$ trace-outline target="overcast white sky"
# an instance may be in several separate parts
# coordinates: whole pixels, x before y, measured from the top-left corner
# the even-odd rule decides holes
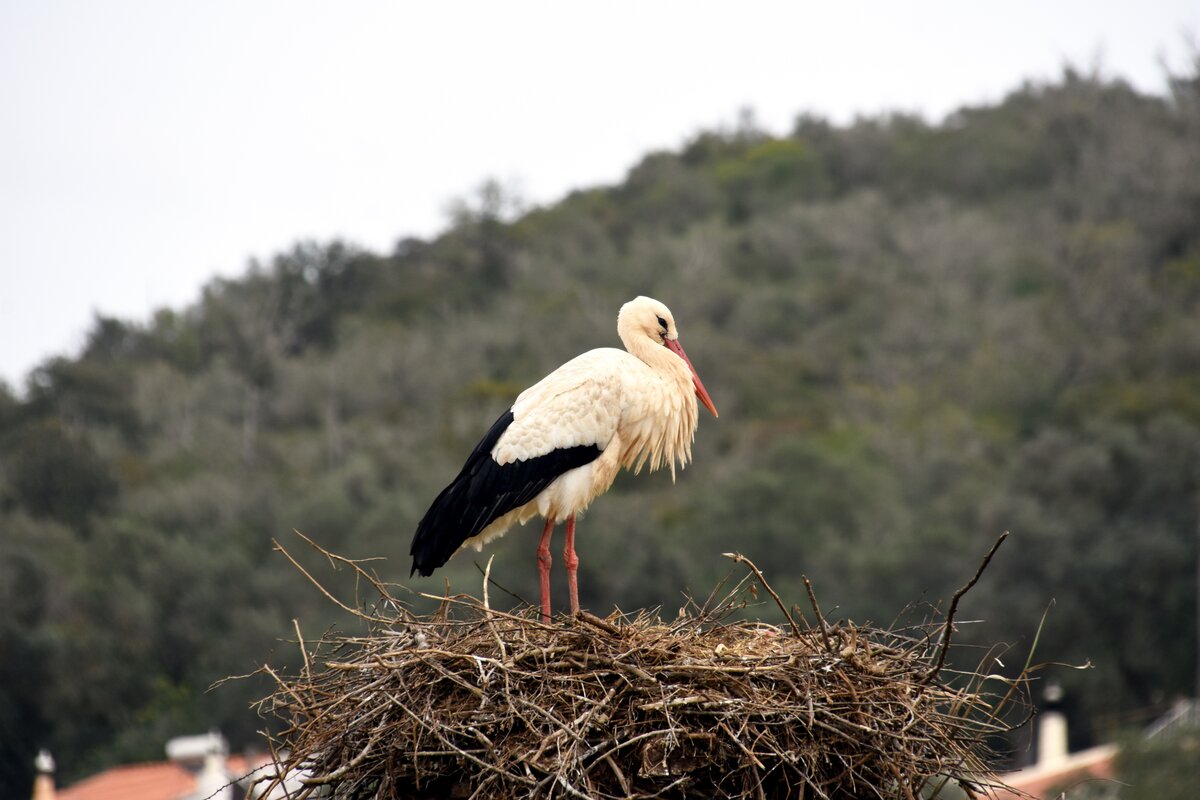
[[[28,371],[50,355],[77,352],[96,312],[144,321],[159,306],[185,307],[213,275],[238,275],[252,255],[265,259],[299,239],[339,237],[384,252],[402,235],[433,235],[446,223],[445,207],[490,176],[515,185],[527,202],[551,202],[573,188],[616,181],[649,149],[677,147],[700,128],[733,123],[740,107],[752,107],[765,127],[783,133],[799,111],[817,112],[839,121],[884,110],[917,111],[933,120],[962,104],[997,100],[1024,79],[1053,80],[1066,62],[1125,78],[1147,92],[1165,91],[1164,61],[1181,70],[1200,31],[1198,0],[1124,0],[870,3],[736,2],[339,2],[0,0],[0,379],[20,388]]]

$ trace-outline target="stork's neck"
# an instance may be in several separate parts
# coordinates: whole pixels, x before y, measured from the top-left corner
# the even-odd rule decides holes
[[[698,411],[691,371],[682,359],[664,346],[646,337],[623,337],[621,337],[631,355],[643,362],[662,380],[627,388],[638,400],[627,404],[626,413],[631,416],[624,428],[627,437],[622,446],[622,464],[637,471],[648,461],[651,471],[668,465],[674,478],[676,462],[684,466],[690,459],[692,442],[698,419]]]
[[[636,336],[621,337],[627,351],[645,363],[662,376],[687,387],[692,385],[691,374],[686,364],[674,353],[661,344],[647,337]]]

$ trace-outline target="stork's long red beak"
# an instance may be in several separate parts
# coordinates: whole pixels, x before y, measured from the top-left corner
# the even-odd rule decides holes
[[[683,349],[678,339],[666,339],[665,344],[669,349],[683,359],[691,372],[696,395],[702,404],[711,412],[714,417],[719,417],[718,412],[695,369]]]

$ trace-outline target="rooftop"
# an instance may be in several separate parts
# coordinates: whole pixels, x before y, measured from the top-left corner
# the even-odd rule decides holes
[[[174,762],[165,761],[114,767],[57,792],[57,800],[182,800],[197,789],[197,775]],[[246,759],[238,756],[228,758],[227,767],[232,779],[240,777],[250,771]]]

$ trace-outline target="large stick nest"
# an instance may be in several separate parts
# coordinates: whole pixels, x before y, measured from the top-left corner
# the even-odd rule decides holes
[[[778,602],[788,620],[782,627],[736,618],[758,586],[778,598],[752,563],[747,577],[722,597],[689,607],[669,624],[650,613],[542,621],[536,608],[508,613],[489,608],[486,576],[483,601],[464,596],[445,597],[435,614],[416,615],[353,562],[330,556],[351,565],[374,584],[383,600],[369,615],[367,636],[332,636],[304,645],[304,669],[290,678],[268,669],[278,689],[260,703],[260,713],[282,721],[282,731],[271,739],[278,757],[273,797],[466,798],[551,797],[604,798],[696,797],[715,798],[895,798],[980,796],[987,791],[988,738],[1008,728],[1000,716],[1014,708],[1015,685],[1002,680],[994,693],[983,676],[944,669],[954,606],[973,580],[956,595],[944,622],[887,630],[826,623],[809,589],[815,624]]]

